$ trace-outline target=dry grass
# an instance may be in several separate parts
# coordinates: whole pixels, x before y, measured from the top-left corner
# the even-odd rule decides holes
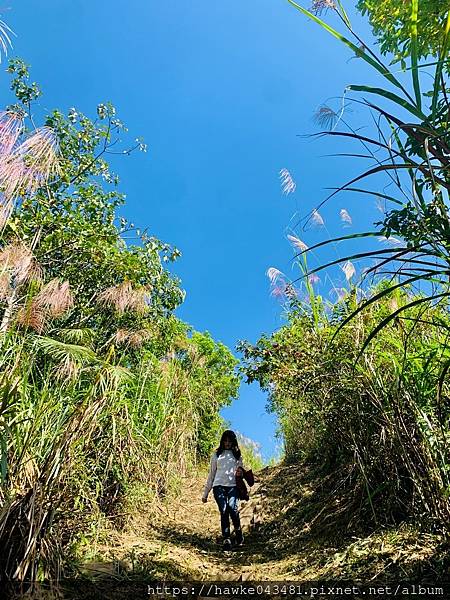
[[[219,519],[214,500],[202,505],[200,497],[206,474],[205,469],[198,469],[179,480],[179,487],[170,493],[163,504],[135,515],[131,528],[115,534],[97,545],[82,570],[87,579],[100,578],[103,584],[114,579],[122,583],[155,579],[170,581],[176,580],[229,581],[249,580],[260,581],[350,580],[355,582],[415,580],[436,582],[443,578],[449,561],[443,537],[438,535],[424,534],[410,526],[375,531],[365,535],[349,529],[350,517],[346,512],[344,499],[338,495],[330,498],[330,490],[335,481],[321,479],[304,465],[280,465],[262,469],[256,476],[256,484],[252,491],[250,502],[241,505],[241,515],[246,542],[242,550],[224,555],[219,544]]]

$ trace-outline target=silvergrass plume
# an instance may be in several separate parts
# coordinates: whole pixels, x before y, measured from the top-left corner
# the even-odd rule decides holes
[[[335,10],[336,8],[336,2],[333,0],[314,0],[311,7],[311,12],[316,15],[320,15],[328,10]]]
[[[332,109],[326,105],[321,105],[316,112],[313,117],[314,122],[322,129],[327,130],[332,130],[337,122],[338,118],[338,114]]]
[[[348,261],[346,261],[341,267],[341,268],[345,275],[347,281],[350,281],[353,276],[355,275],[356,271],[356,270],[352,262]]]
[[[350,215],[346,209],[344,208],[340,210],[340,216],[341,220],[344,225],[352,225],[352,219]]]
[[[290,241],[295,248],[302,252],[307,251],[308,247],[304,242],[295,236],[288,234],[290,235],[287,235],[288,240]]]
[[[275,285],[279,278],[281,278],[284,276],[282,272],[276,268],[274,267],[270,267],[267,271],[266,273],[272,285]]]
[[[316,226],[324,226],[324,221],[322,217],[319,212],[315,209],[314,209],[311,214],[311,219],[312,223]]]
[[[283,194],[287,195],[295,192],[296,186],[292,176],[286,168],[282,168],[279,173]]]
[[[144,289],[135,290],[130,283],[126,281],[118,285],[110,287],[105,290],[98,295],[98,300],[100,304],[112,307],[119,313],[123,313],[129,310],[138,313],[144,313],[148,307],[148,290]]]

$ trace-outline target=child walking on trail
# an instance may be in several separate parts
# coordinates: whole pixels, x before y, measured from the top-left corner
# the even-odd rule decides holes
[[[230,550],[232,545],[230,534],[230,516],[233,523],[237,545],[242,546],[244,539],[241,528],[238,506],[239,501],[236,483],[236,476],[243,476],[244,468],[235,432],[226,429],[222,434],[219,446],[212,455],[210,469],[202,497],[202,502],[207,502],[208,494],[212,490],[220,512],[221,526],[224,550]]]

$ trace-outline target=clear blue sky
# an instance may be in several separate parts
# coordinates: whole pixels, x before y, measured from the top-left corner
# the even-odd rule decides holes
[[[325,197],[324,187],[338,185],[358,171],[361,165],[323,155],[344,150],[335,140],[312,141],[297,137],[317,130],[311,119],[315,110],[329,98],[339,96],[348,83],[372,83],[377,81],[360,60],[352,59],[349,51],[282,0],[228,0],[224,2],[201,0],[130,0],[121,3],[116,0],[10,0],[3,17],[17,33],[13,53],[32,65],[32,76],[45,91],[39,105],[45,111],[74,107],[93,117],[98,102],[112,101],[133,138],[141,135],[148,144],[148,153],[121,159],[115,166],[121,177],[120,189],[128,195],[124,215],[182,251],[182,258],[171,268],[180,276],[188,297],[177,314],[198,329],[207,331],[233,349],[240,338],[255,341],[264,332],[271,332],[282,324],[282,306],[270,293],[266,270],[273,265],[292,276],[292,251],[285,237],[295,210],[304,215]],[[223,413],[235,429],[261,443],[266,458],[276,453],[274,418],[265,413],[265,397],[256,386],[242,386],[240,399]],[[371,201],[346,197],[329,204],[321,211],[330,234],[342,233],[337,212],[345,206],[360,230],[377,217]],[[281,194],[278,173],[285,166],[297,181],[297,193],[286,197]],[[329,235],[324,229],[296,233],[310,244]],[[357,125],[364,125],[368,115],[355,109],[348,116]],[[356,18],[366,39],[370,38],[367,24]],[[4,104],[9,101],[6,75],[3,76]],[[332,258],[334,250],[329,248],[319,258]],[[330,285],[326,282],[320,290],[327,296]],[[345,279],[335,271],[335,284]]]

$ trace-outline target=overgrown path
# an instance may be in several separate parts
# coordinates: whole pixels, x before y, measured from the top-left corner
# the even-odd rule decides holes
[[[146,575],[171,579],[175,578],[197,580],[239,580],[267,578],[268,572],[277,572],[278,561],[267,557],[268,544],[259,528],[262,518],[263,500],[267,490],[264,484],[269,468],[258,474],[256,483],[251,490],[250,502],[241,502],[240,511],[245,538],[244,546],[225,553],[221,546],[219,513],[211,492],[206,504],[201,502],[201,497],[206,477],[203,472],[184,479],[178,496],[171,499],[157,509],[158,514],[142,524],[135,525],[133,533],[124,533],[116,536],[113,545],[99,547],[105,557],[111,557],[111,561],[89,563],[88,570],[92,573],[126,571],[140,571]]]
[[[198,580],[259,581],[338,579],[368,581],[380,578],[387,580],[422,578],[437,580],[448,566],[444,540],[436,535],[420,533],[409,527],[385,529],[367,536],[354,536],[348,530],[352,508],[344,499],[331,493],[327,481],[314,478],[305,467],[294,465],[280,465],[266,468],[257,474],[250,501],[241,505],[241,516],[245,537],[244,547],[224,553],[220,544],[220,528],[218,510],[211,494],[206,505],[200,501],[206,474],[202,472],[184,479],[179,493],[150,516],[141,514],[130,532],[117,534],[99,549],[102,561],[92,562],[85,568],[92,574],[162,579],[174,581]]]

